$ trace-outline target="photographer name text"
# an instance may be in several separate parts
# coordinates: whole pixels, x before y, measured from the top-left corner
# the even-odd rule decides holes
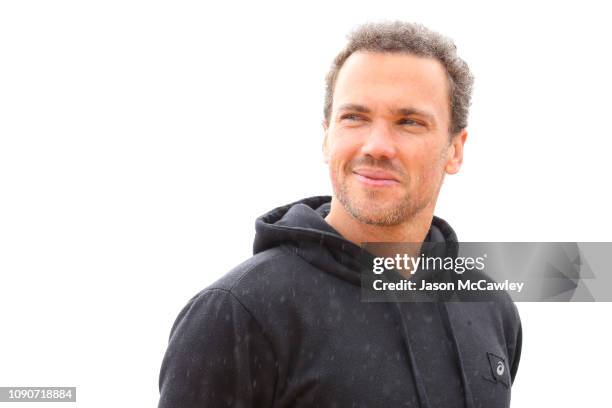
[[[500,282],[492,282],[483,279],[475,281],[467,280],[455,282],[433,282],[421,281],[420,285],[413,281],[407,280],[402,280],[398,282],[385,282],[382,280],[375,280],[373,283],[373,289],[379,291],[384,291],[388,290],[395,291],[451,291],[459,290],[474,291],[514,291],[520,293],[524,286],[524,282],[515,282],[507,280]]]

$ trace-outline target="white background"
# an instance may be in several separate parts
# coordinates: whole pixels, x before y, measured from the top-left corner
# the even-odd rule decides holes
[[[582,1],[570,5],[551,2],[488,4],[425,1],[300,3],[143,1],[2,1],[0,4],[0,386],[78,386],[78,407],[156,406],[158,398],[158,374],[173,320],[190,297],[250,255],[255,218],[269,209],[306,196],[331,193],[321,154],[323,80],[330,63],[351,28],[362,22],[393,18],[420,22],[455,39],[460,53],[472,67],[476,80],[464,167],[459,175],[447,178],[435,213],[449,221],[463,241],[611,241],[610,155],[612,135],[609,110],[612,93],[609,14],[599,3]],[[608,406],[612,303],[520,304],[525,346],[512,396],[514,407]]]

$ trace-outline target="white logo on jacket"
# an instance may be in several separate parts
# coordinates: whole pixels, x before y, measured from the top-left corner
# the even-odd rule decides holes
[[[505,368],[503,362],[499,361],[497,365],[496,371],[499,376],[503,375]]]

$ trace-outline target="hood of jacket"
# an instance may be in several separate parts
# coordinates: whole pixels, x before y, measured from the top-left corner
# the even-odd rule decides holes
[[[355,284],[359,284],[359,277],[357,271],[362,267],[370,267],[372,255],[363,248],[347,240],[329,224],[324,219],[330,211],[331,196],[313,196],[274,209],[259,217],[256,221],[256,234],[253,247],[254,254],[285,244],[291,244],[297,247],[300,255],[308,261],[326,272],[336,275]],[[445,243],[443,256],[456,256],[458,245],[456,234],[447,222],[438,217],[434,216],[428,233],[425,239],[425,243]]]

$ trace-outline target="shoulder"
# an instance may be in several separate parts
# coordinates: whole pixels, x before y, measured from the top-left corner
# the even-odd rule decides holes
[[[171,330],[171,339],[178,333],[182,336],[190,333],[221,332],[225,331],[232,332],[236,330],[252,330],[261,331],[260,307],[252,307],[266,299],[264,295],[266,283],[275,281],[269,277],[289,262],[291,255],[285,250],[275,248],[256,254],[233,268],[212,284],[200,290],[186,302],[176,318]]]
[[[310,265],[294,252],[291,246],[280,246],[260,252],[236,266],[212,284],[201,290],[189,301],[188,305],[199,305],[199,307],[211,307],[210,299],[214,299],[218,302],[236,303],[242,307],[247,314],[256,315],[269,303],[291,291],[295,287],[300,285],[299,281],[306,276],[312,276],[312,273],[304,273],[305,269],[311,269]]]
[[[226,291],[236,298],[242,299],[253,296],[272,295],[276,292],[283,292],[296,283],[296,273],[310,267],[297,253],[292,246],[280,246],[260,252],[233,268],[219,279],[206,288],[202,292],[214,290],[221,290]]]

